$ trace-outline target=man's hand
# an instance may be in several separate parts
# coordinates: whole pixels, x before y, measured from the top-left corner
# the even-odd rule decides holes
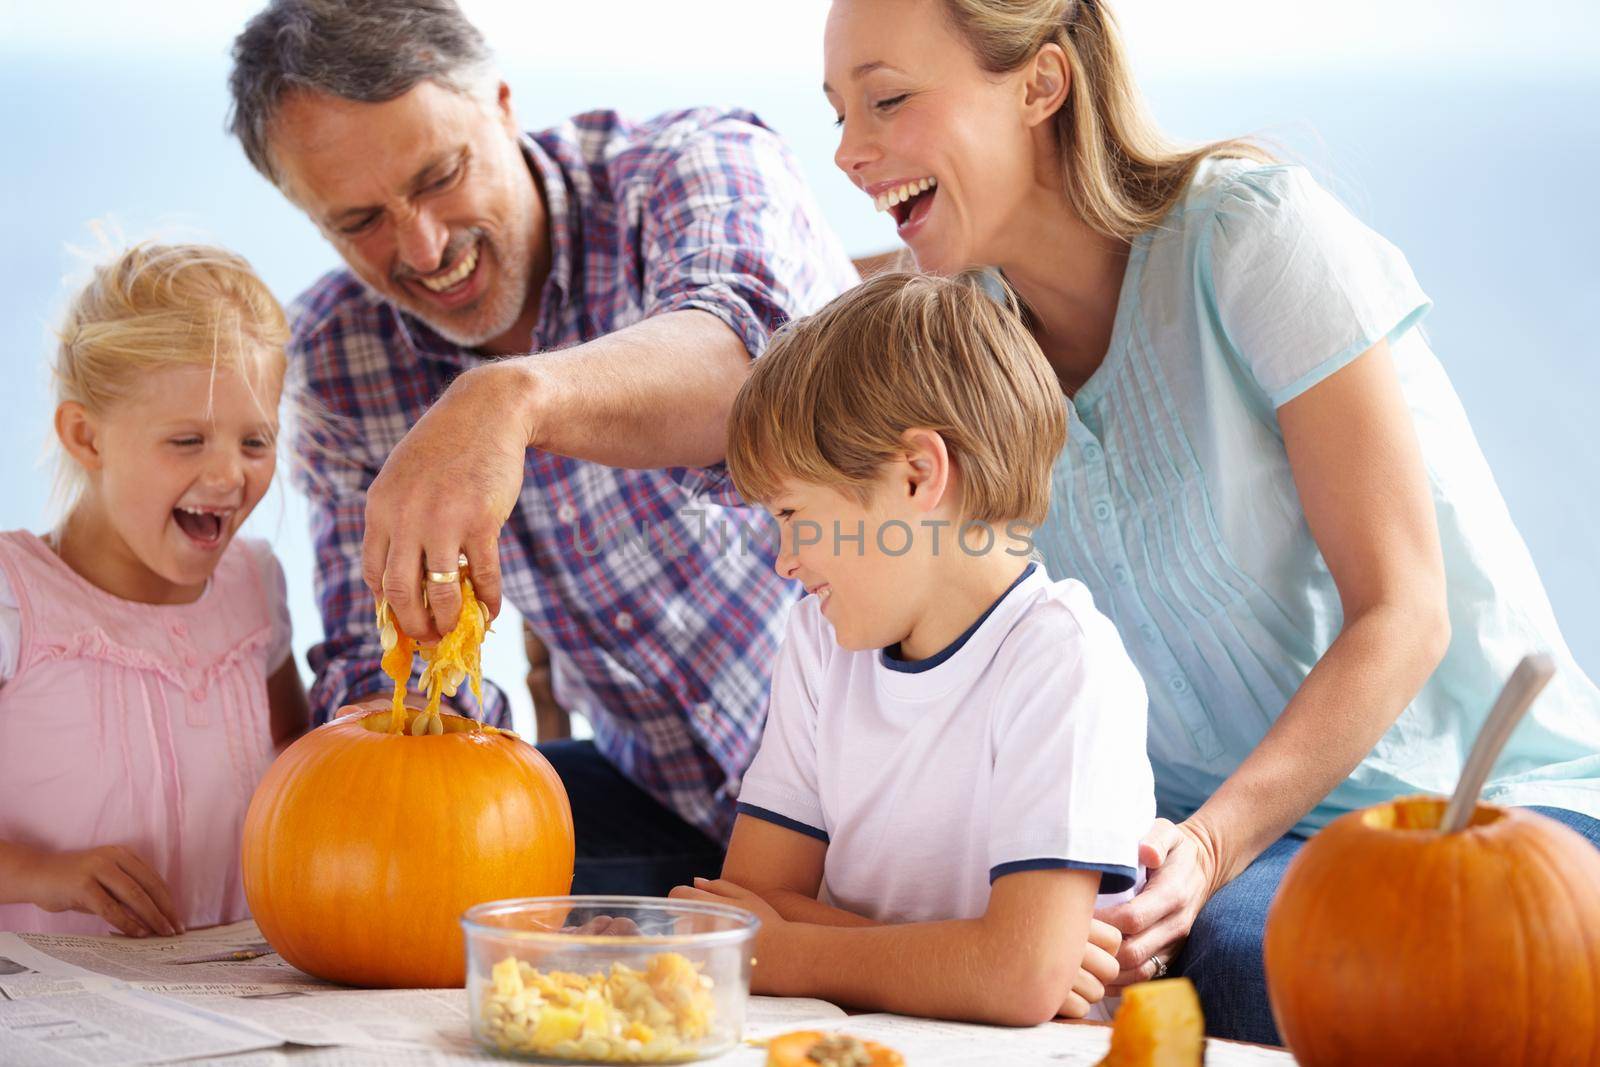
[[[75,911],[95,915],[129,937],[170,936],[184,932],[183,924],[165,881],[135,853],[125,847],[113,845],[77,851],[49,852],[10,846],[7,851],[9,880],[14,884],[8,898],[29,902],[49,912]]]
[[[456,572],[460,555],[467,557],[475,592],[494,618],[500,612],[501,592],[497,539],[521,492],[531,427],[523,413],[530,410],[533,379],[519,359],[477,366],[458,377],[393,450],[367,492],[362,575],[375,597],[386,599],[403,631],[419,641],[437,640],[454,627],[462,602],[457,581],[428,583],[426,604],[423,597],[426,572]]]

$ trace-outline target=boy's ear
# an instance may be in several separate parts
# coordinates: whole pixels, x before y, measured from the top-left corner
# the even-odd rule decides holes
[[[55,429],[60,443],[70,457],[87,471],[97,471],[103,464],[100,448],[100,427],[93,415],[78,401],[66,401],[57,406],[54,421]]]
[[[1052,42],[1042,46],[1031,61],[1024,87],[1024,104],[1026,125],[1036,126],[1049,120],[1065,104],[1070,87],[1071,75],[1066,56],[1060,45]]]
[[[932,512],[944,500],[950,488],[952,472],[951,461],[943,436],[932,429],[914,428],[905,432],[901,439],[906,451],[904,458],[908,469],[906,487],[909,499],[917,511]]]

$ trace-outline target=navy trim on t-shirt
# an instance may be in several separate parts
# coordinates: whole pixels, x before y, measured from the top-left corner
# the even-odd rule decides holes
[[[1037,858],[1010,862],[998,865],[990,870],[990,884],[1006,875],[1027,871],[1057,869],[1086,870],[1099,871],[1102,875],[1098,893],[1103,894],[1120,893],[1135,886],[1137,873],[1134,868],[1120,865],[1088,863],[1057,858]]]
[[[751,804],[741,802],[736,804],[736,811],[783,827],[817,839],[825,843],[829,842],[829,836],[825,831],[764,808]]]
[[[880,661],[888,669],[903,673],[920,673],[934,668],[947,661],[961,649],[999,605],[1024,581],[1037,569],[1038,563],[1030,561],[1027,567],[1000,596],[972,625],[950,644],[933,656],[918,660],[906,660],[899,656],[899,644],[881,650]]]

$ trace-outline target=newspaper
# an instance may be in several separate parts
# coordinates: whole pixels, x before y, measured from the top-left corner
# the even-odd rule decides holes
[[[333,985],[302,973],[271,951],[253,922],[244,922],[161,939],[0,933],[0,1062],[10,1067],[94,1064],[217,1064],[232,1067],[415,1067],[504,1061],[476,1045],[470,1034],[464,989],[359,990]],[[847,1016],[841,1008],[820,1000],[750,997],[743,1044],[714,1061],[719,1067],[764,1067],[763,1039],[795,1029],[840,1030],[899,1049],[914,1067],[1091,1067],[1106,1053],[1110,1031],[1102,1026],[1049,1024],[1019,1029],[942,1022],[885,1014]],[[1208,1067],[1285,1067],[1295,1062],[1286,1052],[1211,1040],[1207,1052]]]

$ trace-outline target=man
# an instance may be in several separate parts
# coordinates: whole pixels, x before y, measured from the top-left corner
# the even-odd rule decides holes
[[[296,304],[290,355],[300,484],[310,498],[326,641],[311,652],[317,714],[383,697],[373,597],[386,597],[404,631],[425,640],[450,630],[459,610],[458,561],[465,556],[477,594],[494,613],[507,596],[552,651],[557,696],[593,724],[595,741],[543,745],[572,798],[579,853],[574,891],[654,893],[718,869],[734,800],[764,719],[769,670],[793,590],[776,578],[758,516],[738,501],[721,466],[727,408],[771,330],[851,286],[857,278],[779,139],[749,113],[691,110],[636,123],[598,111],[538,133],[521,133],[482,37],[449,0],[273,0],[235,41],[231,125],[252,163],[315,223],[348,265],[317,282]],[[505,725],[504,697],[488,689],[481,716]]]

